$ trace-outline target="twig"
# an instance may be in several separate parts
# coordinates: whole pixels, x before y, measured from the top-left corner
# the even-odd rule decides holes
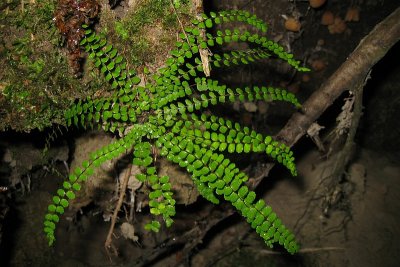
[[[364,80],[368,73],[372,68],[387,52],[394,44],[400,40],[400,8],[397,8],[395,11],[380,23],[363,39],[358,46],[348,58],[329,79],[324,83],[320,89],[315,92],[311,96],[303,105],[302,113],[295,113],[277,136],[279,140],[292,147],[306,132],[312,123],[316,121],[322,114],[343,92],[352,88],[356,88],[359,83]]]
[[[365,79],[371,69],[387,52],[400,38],[400,7],[375,27],[361,42],[345,63],[332,75],[324,85],[309,98],[303,106],[303,113],[298,113],[294,114],[284,128],[278,133],[277,139],[292,147],[306,132],[311,125],[333,102],[338,97],[346,90],[355,88],[359,88],[360,84],[364,84]],[[253,186],[256,187],[261,180],[257,180]]]
[[[183,25],[180,19],[177,11],[174,5],[172,0],[170,0],[171,5],[174,10],[176,17],[181,28],[183,33],[185,36],[187,43],[190,44],[189,39],[187,35]]]
[[[362,104],[362,90],[370,71],[373,66],[389,49],[392,46],[400,39],[400,11],[400,7],[381,23],[377,25],[371,33],[361,41],[359,45],[346,62],[339,68],[322,88],[311,96],[303,106],[304,114],[294,114],[285,127],[277,134],[277,139],[281,140],[292,147],[307,131],[314,122],[333,102],[345,90],[353,89],[357,91],[359,103],[357,109],[359,109],[357,116],[353,119],[351,131],[348,136],[348,140],[353,140],[361,114]],[[386,39],[383,52],[381,48],[382,44],[378,45],[374,39],[387,32],[386,31],[394,35],[390,36],[385,35]],[[347,80],[347,83],[340,83],[342,87],[336,87],[332,82],[338,83],[342,79]],[[252,187],[256,187],[262,180],[257,178]],[[363,63],[364,52],[368,54],[370,58],[366,58]],[[354,73],[351,68],[354,68],[363,73]],[[361,64],[362,67],[356,68],[353,64]],[[357,79],[350,77],[342,78],[347,75],[357,77]],[[296,126],[296,123],[303,126],[303,128]],[[321,97],[324,101],[323,105],[321,105]],[[298,134],[294,136],[293,132]],[[310,119],[315,117],[315,120]],[[265,175],[269,174],[266,171]],[[366,65],[370,63],[373,65]],[[337,90],[339,88],[342,90]]]
[[[128,183],[130,174],[131,174],[133,164],[130,164],[130,166],[129,170],[126,174],[122,185],[120,189],[120,192],[119,199],[115,208],[113,214],[110,227],[104,246],[108,254],[110,249],[112,249],[114,254],[118,255],[116,248],[112,245],[112,237],[114,230],[115,225],[118,215],[118,213],[120,209],[124,199],[125,193]]]
[[[349,57],[347,61],[334,73],[322,87],[309,98],[303,106],[303,113],[295,113],[285,126],[276,137],[280,140],[291,147],[302,137],[313,122],[316,121],[341,93],[350,88],[357,88],[356,85],[363,81],[370,70],[387,52],[400,38],[400,7],[390,15],[373,29],[370,34],[363,39],[355,50]],[[219,205],[227,209],[224,211],[219,210],[221,207],[214,207],[208,216],[204,218],[205,228],[200,228],[198,224],[195,228],[188,231],[163,243],[163,247],[158,247],[149,253],[143,255],[139,261],[140,267],[166,253],[173,246],[181,244],[187,244],[184,251],[188,252],[190,248],[194,248],[197,243],[192,240],[199,241],[212,228],[218,223],[232,214],[233,210],[227,205]],[[301,249],[299,253],[307,253],[328,250],[338,250],[335,248],[311,248],[309,249]],[[253,186],[256,187],[261,179]]]
[[[210,68],[209,57],[211,54],[210,50],[202,48],[199,45],[199,52],[202,63],[203,71],[206,77],[210,77]],[[193,0],[193,4],[195,8],[196,17],[199,21],[203,21],[203,17],[200,14],[204,12],[203,1],[204,0]],[[206,34],[205,29],[200,29],[200,37],[204,40],[206,40]]]

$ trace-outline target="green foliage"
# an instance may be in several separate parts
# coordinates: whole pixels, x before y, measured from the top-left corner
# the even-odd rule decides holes
[[[131,67],[140,68],[145,65],[163,61],[166,57],[169,50],[175,44],[176,38],[176,34],[179,30],[178,17],[184,25],[190,24],[191,5],[191,1],[183,0],[176,1],[177,5],[173,6],[171,0],[143,0],[135,2],[135,8],[130,8],[127,13],[122,18],[115,20],[114,11],[108,11],[102,10],[102,16],[105,20],[101,20],[101,32],[107,35],[108,42],[113,43],[124,56]]]
[[[87,181],[88,177],[94,173],[94,168],[98,168],[104,162],[127,152],[133,146],[139,142],[140,140],[147,132],[146,125],[138,125],[132,128],[130,132],[122,138],[115,142],[96,151],[90,155],[90,158],[82,163],[81,167],[77,167],[74,172],[69,175],[68,180],[64,181],[63,187],[57,190],[57,194],[53,198],[53,203],[48,206],[48,212],[45,217],[44,230],[51,246],[55,239],[54,235],[55,227],[59,220],[59,216],[64,213],[64,209],[69,206],[69,201],[75,199],[75,192],[80,190],[83,182]]]
[[[308,71],[304,67],[280,46],[266,37],[237,29],[220,31],[214,36],[207,33],[204,40],[199,30],[210,28],[216,24],[239,21],[265,33],[267,27],[261,20],[247,12],[239,11],[224,11],[203,16],[203,21],[193,20],[194,27],[185,29],[166,63],[166,66],[146,79],[146,85],[139,85],[141,80],[135,71],[129,69],[125,60],[112,45],[108,44],[105,38],[86,27],[85,36],[81,43],[95,67],[99,68],[114,91],[112,97],[93,99],[89,97],[84,101],[76,102],[65,114],[68,126],[74,125],[80,127],[97,127],[112,132],[118,132],[123,138],[91,154],[89,159],[73,172],[57,192],[45,218],[45,232],[51,245],[55,239],[54,232],[56,224],[83,183],[104,161],[115,158],[124,153],[133,153],[133,164],[138,165],[143,172],[135,177],[150,187],[149,198],[150,214],[161,217],[167,227],[172,224],[175,213],[175,202],[168,176],[158,176],[153,160],[153,152],[158,150],[160,155],[183,168],[192,175],[193,181],[201,195],[212,203],[218,204],[222,198],[231,203],[264,240],[268,246],[278,243],[291,253],[296,253],[299,247],[292,234],[267,204],[261,199],[256,201],[256,194],[246,186],[247,177],[235,164],[225,157],[225,153],[264,153],[284,166],[295,176],[296,172],[293,154],[287,146],[249,128],[221,117],[201,113],[205,108],[222,103],[240,101],[284,101],[298,108],[302,107],[294,95],[282,89],[270,86],[260,87],[255,86],[232,89],[210,78],[202,77],[203,66],[198,49],[216,47],[232,42],[250,42],[254,48],[244,51],[233,51],[213,54],[210,60],[213,68],[227,67],[244,64],[271,57],[277,57],[285,61],[299,71]],[[159,232],[161,225],[158,219],[153,219],[145,228],[152,231]]]
[[[180,8],[182,4],[187,3],[185,2],[189,2],[186,0],[173,0],[173,4],[175,8]]]
[[[77,97],[80,92],[87,92],[92,89],[69,75],[67,60],[59,49],[59,38],[52,21],[54,14],[55,6],[57,1],[49,0],[22,1],[12,0],[5,0],[1,1],[0,23],[0,61],[2,62],[0,88],[0,130],[4,131],[8,129],[29,132],[34,129],[42,130],[55,122],[63,122],[63,111],[68,108],[72,99]]]

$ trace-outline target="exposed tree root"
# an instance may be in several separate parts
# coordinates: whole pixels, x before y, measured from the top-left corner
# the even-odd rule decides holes
[[[279,140],[290,146],[292,146],[306,133],[311,124],[317,120],[328,107],[345,91],[357,88],[360,83],[363,83],[372,67],[383,57],[394,44],[400,40],[400,8],[397,8],[393,13],[380,23],[361,41],[357,47],[348,58],[328,80],[303,104],[302,113],[295,113],[277,136]]]
[[[117,256],[118,254],[117,250],[113,244],[112,243],[112,238],[116,221],[118,216],[118,213],[123,203],[124,198],[130,176],[132,172],[132,164],[130,164],[129,170],[126,174],[122,183],[122,185],[120,189],[120,193],[118,201],[116,206],[114,210],[109,231],[104,245],[104,246],[109,256],[109,250],[111,249],[114,255]]]

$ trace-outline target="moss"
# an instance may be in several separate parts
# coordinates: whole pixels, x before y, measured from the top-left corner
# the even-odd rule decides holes
[[[84,79],[75,79],[71,74],[68,64],[62,38],[59,35],[52,21],[57,0],[37,0],[33,2],[25,1],[23,8],[20,0],[8,0],[5,5],[1,4],[0,23],[0,63],[3,69],[0,75],[0,131],[11,129],[28,132],[33,129],[42,129],[56,123],[63,123],[63,112],[75,99],[93,95],[96,91],[97,96],[106,94],[108,86],[97,70],[93,70],[92,66],[85,66]],[[100,31],[106,34],[111,41],[133,66],[140,69],[149,65],[160,67],[170,49],[175,43],[176,33],[180,31],[175,12],[169,0],[145,0],[138,1],[136,6],[130,8],[125,14],[117,14],[108,8],[104,0],[98,27]],[[189,20],[190,1],[175,1],[176,11],[184,22]]]
[[[1,74],[0,93],[0,130],[11,129],[22,131],[29,131],[36,128],[41,129],[50,125],[54,122],[62,121],[62,110],[68,106],[72,97],[77,95],[70,91],[82,91],[80,83],[70,77],[67,63],[59,48],[59,37],[52,24],[52,15],[54,11],[55,1],[49,0],[38,0],[32,3],[25,3],[23,8],[20,1],[11,0],[0,16],[0,33],[3,38],[0,45],[1,49],[0,60],[3,70]]]
[[[137,1],[135,6],[131,6],[126,12],[120,13],[116,13],[111,10],[103,9],[100,27],[110,40],[131,64],[136,68],[146,65],[154,65],[159,67],[162,63],[167,55],[169,50],[174,46],[176,39],[176,34],[181,30],[177,18],[177,13],[180,17],[184,24],[188,24],[191,16],[190,11],[191,1],[179,1],[179,5],[175,8],[171,5],[171,0],[145,0],[143,1]]]

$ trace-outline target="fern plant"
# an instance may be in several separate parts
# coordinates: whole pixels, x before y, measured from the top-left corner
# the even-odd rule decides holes
[[[157,150],[160,155],[177,164],[191,174],[193,181],[201,195],[212,203],[218,204],[222,198],[230,202],[264,240],[267,245],[272,247],[274,243],[279,243],[290,253],[297,253],[299,246],[294,237],[268,205],[262,199],[256,200],[256,194],[245,185],[248,176],[226,157],[226,153],[265,153],[284,166],[295,176],[296,170],[292,151],[286,146],[262,134],[224,118],[201,113],[202,109],[221,103],[240,101],[285,101],[297,108],[302,107],[294,95],[282,89],[271,87],[250,87],[231,89],[215,80],[203,76],[204,67],[218,68],[249,63],[274,56],[285,61],[299,71],[308,71],[278,44],[264,36],[237,29],[221,31],[217,31],[215,36],[208,33],[204,35],[199,32],[218,24],[239,21],[265,33],[267,28],[266,24],[255,16],[243,11],[232,10],[202,15],[202,20],[193,20],[193,27],[185,29],[166,63],[165,67],[149,77],[145,85],[139,85],[141,80],[133,70],[129,70],[124,59],[113,46],[86,25],[85,36],[80,44],[88,54],[94,65],[102,72],[114,91],[112,96],[96,99],[89,97],[72,105],[65,113],[67,126],[74,125],[80,127],[97,127],[112,132],[118,132],[122,137],[116,141],[90,154],[86,161],[72,172],[54,197],[45,217],[44,229],[50,245],[55,241],[55,228],[66,208],[87,179],[102,163],[125,153],[133,153],[133,164],[141,167],[142,173],[135,176],[150,187],[149,200],[150,214],[161,217],[167,227],[171,226],[175,212],[175,202],[168,176],[158,176],[152,153]],[[221,46],[231,42],[251,42],[253,49],[215,53],[209,59],[210,66],[204,66],[198,50]],[[155,219],[144,227],[157,233],[161,225],[159,219]]]

